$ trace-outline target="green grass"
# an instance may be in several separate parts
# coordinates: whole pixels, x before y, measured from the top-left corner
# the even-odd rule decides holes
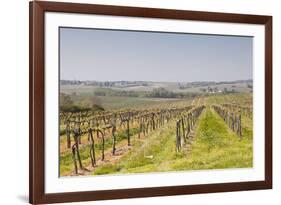
[[[227,103],[234,104],[236,103],[245,106],[252,106],[253,94],[251,93],[231,93],[229,94],[217,94],[209,96],[205,99],[208,99],[205,101],[209,104],[223,104]]]
[[[172,122],[164,128],[152,132],[143,143],[139,141],[134,145],[134,149],[127,154],[122,158],[118,164],[109,164],[99,167],[95,170],[93,174],[105,174],[118,172],[121,173],[149,172],[154,171],[158,169],[157,167],[159,163],[166,159],[174,158],[175,152],[175,142],[174,131],[173,126],[175,122]]]
[[[196,141],[193,146],[192,152],[190,156],[186,158],[177,161],[171,166],[176,170],[181,170],[190,169],[194,170],[203,169],[213,169],[236,168],[252,167],[253,165],[252,131],[245,128],[244,127],[242,132],[243,137],[241,141],[238,136],[230,130],[220,117],[212,110],[209,108],[207,108],[202,115],[200,119],[198,127],[196,131]]]
[[[157,104],[159,100],[158,101],[152,98],[136,97],[127,97],[109,96],[100,96],[99,99],[101,100],[102,104],[106,110],[124,109],[133,108],[139,108],[145,106],[150,106],[155,105]]]
[[[92,173],[97,175],[102,174],[157,172],[169,171],[192,170],[217,169],[253,167],[252,131],[246,128],[243,128],[243,137],[241,141],[238,136],[230,130],[221,118],[210,108],[206,108],[203,112],[198,121],[198,125],[196,131],[196,140],[193,145],[192,152],[188,154],[183,152],[177,153],[175,151],[175,122],[172,122],[167,126],[159,130],[154,132],[146,139],[145,144],[140,143],[135,145],[136,148],[120,159],[119,163],[113,164],[107,164],[99,167]],[[153,156],[151,159],[146,156]]]

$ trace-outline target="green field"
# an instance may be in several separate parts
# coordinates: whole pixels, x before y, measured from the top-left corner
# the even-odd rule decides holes
[[[171,99],[153,98],[149,98],[131,97],[127,97],[109,96],[100,96],[99,98],[102,102],[103,107],[107,110],[125,109],[132,108],[142,108],[142,109],[150,107],[155,107],[159,105],[160,104],[174,103],[178,103],[182,100],[175,99]]]
[[[102,151],[101,140],[94,135],[97,164],[93,168],[91,165],[91,160],[89,156],[90,147],[87,133],[81,136],[80,154],[83,167],[76,175],[74,171],[73,157],[71,149],[66,148],[66,134],[60,136],[60,176],[92,175],[154,172],[216,169],[237,168],[253,167],[253,131],[252,118],[242,112],[242,137],[233,132],[224,121],[212,107],[213,104],[225,104],[230,103],[243,106],[248,106],[252,109],[252,93],[238,93],[236,94],[220,94],[208,96],[200,96],[193,99],[161,99],[130,97],[101,97],[103,106],[109,110],[115,110],[127,108],[138,109],[146,109],[151,108],[156,109],[168,107],[179,107],[189,105],[196,107],[202,105],[206,106],[197,120],[190,133],[192,139],[186,143],[180,151],[176,151],[176,123],[178,117],[173,118],[160,127],[150,131],[147,135],[139,134],[139,128],[137,122],[132,122],[130,129],[131,145],[127,146],[127,134],[126,127],[120,125],[116,133],[116,154],[112,155],[112,145],[111,130],[105,131],[105,144],[104,149],[105,155],[105,159],[101,160]]]

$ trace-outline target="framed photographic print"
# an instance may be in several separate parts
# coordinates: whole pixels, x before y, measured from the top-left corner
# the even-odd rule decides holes
[[[35,1],[30,3],[30,203],[48,203],[158,196],[263,189],[270,189],[272,185],[272,17],[268,16],[129,7]]]

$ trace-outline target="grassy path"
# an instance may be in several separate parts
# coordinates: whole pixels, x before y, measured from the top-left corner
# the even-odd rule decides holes
[[[183,170],[214,169],[233,168],[252,167],[253,159],[252,136],[252,131],[247,128],[243,128],[243,138],[241,141],[236,134],[232,132],[214,110],[206,108],[200,117],[196,131],[195,143],[193,144],[193,148],[191,154],[185,158],[177,160],[172,165],[173,169],[178,170]]]
[[[119,162],[115,164],[107,164],[98,168],[92,173],[95,174],[123,173],[135,173],[150,172],[161,171],[159,165],[164,160],[174,159],[175,147],[175,122],[171,121],[170,123],[162,128],[151,133],[141,142],[137,143],[133,149],[119,160]]]

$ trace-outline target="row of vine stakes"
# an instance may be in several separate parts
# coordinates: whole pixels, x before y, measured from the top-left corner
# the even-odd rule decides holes
[[[110,134],[112,138],[112,155],[115,155],[116,147],[116,135],[117,127],[122,129],[122,126],[126,125],[127,141],[128,146],[132,145],[131,144],[130,137],[131,137],[130,128],[130,124],[137,124],[138,130],[138,138],[142,134],[145,136],[151,131],[159,128],[170,121],[170,119],[174,118],[184,111],[190,110],[193,106],[186,106],[188,107],[179,108],[151,110],[145,112],[133,110],[130,111],[106,113],[105,115],[100,114],[96,116],[90,117],[89,116],[82,118],[81,115],[76,114],[75,118],[69,118],[65,120],[67,141],[67,147],[71,149],[75,172],[77,175],[78,171],[78,165],[81,170],[84,169],[81,158],[80,153],[79,145],[81,144],[81,136],[87,134],[88,134],[88,142],[90,147],[89,154],[91,159],[91,163],[94,168],[96,165],[95,144],[94,133],[96,133],[97,138],[101,138],[102,147],[102,151],[101,160],[103,161],[105,158],[105,136],[106,131],[111,130]],[[74,144],[71,147],[71,134],[74,140]]]

